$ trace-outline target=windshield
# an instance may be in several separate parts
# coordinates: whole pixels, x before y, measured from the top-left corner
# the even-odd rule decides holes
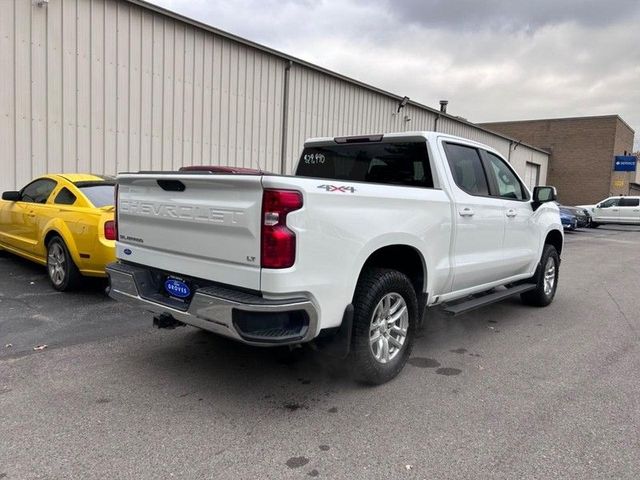
[[[114,205],[114,184],[99,184],[97,185],[90,185],[79,187],[82,192],[96,208]]]
[[[433,181],[425,142],[399,142],[395,143],[373,143],[343,144],[305,148],[300,159],[296,174],[297,176],[365,182],[425,187],[433,187]]]

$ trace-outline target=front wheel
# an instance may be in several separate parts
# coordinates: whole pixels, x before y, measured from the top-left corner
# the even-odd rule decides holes
[[[395,270],[379,268],[370,268],[363,273],[358,283],[354,297],[354,325],[351,356],[352,366],[356,377],[363,382],[371,384],[382,384],[394,378],[402,369],[410,356],[417,322],[418,304],[416,294],[412,284],[407,276]]]
[[[80,274],[63,240],[59,237],[55,237],[47,244],[47,269],[52,287],[59,291],[67,291],[73,289],[79,282],[80,278]]]
[[[557,251],[553,245],[545,244],[540,262],[532,279],[536,284],[536,288],[521,294],[521,299],[523,303],[535,306],[547,306],[552,302],[556,292],[558,283],[560,259]]]

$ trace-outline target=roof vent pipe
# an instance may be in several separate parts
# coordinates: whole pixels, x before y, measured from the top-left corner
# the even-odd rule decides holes
[[[447,109],[448,101],[446,100],[440,100],[440,112],[445,113],[447,113]]]

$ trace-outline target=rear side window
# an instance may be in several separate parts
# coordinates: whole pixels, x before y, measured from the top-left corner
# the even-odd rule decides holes
[[[81,186],[79,188],[82,192],[96,208],[100,208],[106,206],[110,206],[114,205],[114,184],[96,184]]]
[[[398,185],[432,188],[434,186],[425,142],[399,142],[397,143],[373,143],[343,144],[318,147],[308,147],[304,149],[295,175],[306,177]]]
[[[76,196],[72,193],[65,187],[60,190],[60,191],[56,196],[54,203],[56,204],[69,205],[73,205],[76,200]]]
[[[489,190],[488,182],[478,150],[472,147],[449,143],[445,143],[445,149],[449,165],[455,182],[462,190],[471,195],[484,196],[489,196]]]
[[[619,204],[620,207],[636,207],[640,205],[640,199],[636,198],[621,198]]]

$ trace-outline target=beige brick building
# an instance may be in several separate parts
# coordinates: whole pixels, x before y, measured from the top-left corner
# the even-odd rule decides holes
[[[617,115],[600,116],[534,120],[484,123],[483,127],[543,149],[550,152],[547,184],[557,186],[560,202],[569,205],[594,203],[610,195],[629,194],[632,183],[637,183],[640,179],[635,177],[639,172],[613,172],[614,155],[632,155],[634,132],[629,125]]]

